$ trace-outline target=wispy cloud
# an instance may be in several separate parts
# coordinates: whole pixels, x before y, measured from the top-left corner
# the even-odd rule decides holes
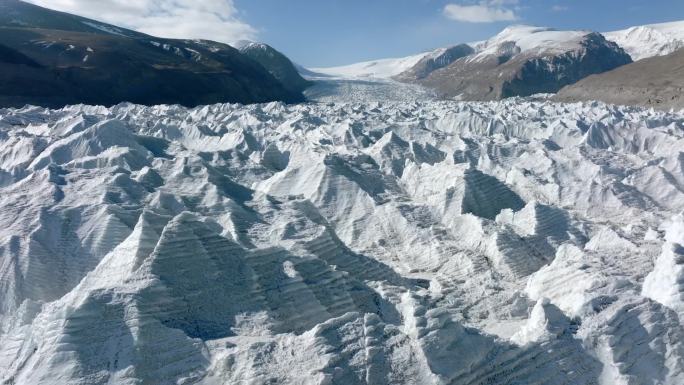
[[[560,5],[553,5],[551,9],[556,12],[562,12],[570,10],[568,6]]]
[[[161,37],[176,38],[207,39],[231,43],[243,39],[256,39],[257,30],[242,20],[232,0],[138,0],[134,1],[122,0],[26,0],[32,3],[49,8],[72,13],[106,22]]]
[[[457,21],[473,23],[488,23],[502,21],[513,21],[518,19],[514,6],[519,2],[516,0],[488,0],[477,3],[457,3],[447,4],[444,8],[443,13],[448,18]]]

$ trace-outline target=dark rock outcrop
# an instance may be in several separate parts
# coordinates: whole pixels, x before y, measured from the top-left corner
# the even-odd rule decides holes
[[[257,62],[284,85],[287,89],[293,92],[302,92],[307,88],[312,85],[312,82],[305,80],[300,74],[295,65],[291,62],[289,58],[269,45],[262,43],[246,42],[238,45],[237,47],[242,54]]]
[[[466,44],[462,44],[437,51],[428,55],[422,59],[414,66],[410,69],[397,76],[396,79],[400,81],[414,81],[423,79],[435,71],[449,65],[459,59],[465,57],[474,53],[475,51],[472,47]]]

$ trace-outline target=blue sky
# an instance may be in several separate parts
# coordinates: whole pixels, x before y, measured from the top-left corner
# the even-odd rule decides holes
[[[246,38],[267,43],[282,51],[295,61],[309,67],[333,66],[380,58],[405,56],[448,45],[485,39],[511,24],[528,24],[565,29],[585,29],[608,31],[644,24],[680,20],[684,20],[684,0],[392,0],[76,0],[26,0],[40,5],[105,21],[158,36],[180,38],[202,38],[228,42]]]

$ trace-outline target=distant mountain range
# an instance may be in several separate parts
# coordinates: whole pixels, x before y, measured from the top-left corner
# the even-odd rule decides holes
[[[602,33],[587,31],[560,31],[549,28],[519,25],[509,27],[488,40],[452,46],[397,59],[383,59],[336,67],[307,69],[294,64],[287,56],[266,44],[257,42],[239,42],[231,45],[205,40],[184,40],[159,38],[89,19],[40,7],[17,0],[0,0],[0,107],[18,107],[28,104],[59,108],[71,104],[112,105],[125,102],[148,105],[177,104],[188,106],[228,102],[248,104],[275,101],[294,103],[305,101],[304,91],[319,80],[337,81],[356,80],[407,83],[407,87],[423,89],[439,98],[461,100],[496,100],[514,96],[527,96],[540,93],[558,93],[557,100],[602,100],[608,102],[645,105],[663,108],[684,108],[680,96],[682,55],[672,54],[684,48],[684,21],[631,27],[625,30]]]
[[[241,52],[229,45],[210,41],[162,39],[100,22],[43,8],[16,0],[0,0],[0,106],[20,106],[28,104],[56,107],[77,103],[110,105],[126,102],[150,105],[157,104],[179,104],[187,106],[225,102],[251,103],[272,101],[299,102],[304,100],[302,93],[307,84],[298,74],[289,60],[270,47],[261,45],[271,56],[256,55],[250,50]]]
[[[438,96],[449,99],[468,100],[494,100],[514,96],[526,96],[538,93],[555,93],[590,76],[609,72],[627,65],[625,72],[634,67],[650,73],[651,82],[659,78],[664,85],[669,78],[677,79],[675,62],[678,56],[654,60],[648,63],[660,63],[657,71],[644,68],[644,64],[629,66],[633,61],[656,56],[668,55],[684,47],[684,21],[634,27],[602,34],[590,31],[559,31],[549,28],[526,26],[522,25],[509,27],[487,41],[463,44],[398,59],[384,59],[331,68],[316,68],[311,70],[316,74],[340,78],[388,80],[420,84],[436,91]],[[652,97],[651,102],[664,106],[672,103],[663,103],[661,97]],[[600,93],[580,93],[589,97],[601,99]],[[633,84],[636,90],[645,90],[646,85]],[[648,98],[634,103],[649,105]],[[632,82],[645,76],[631,77]],[[610,84],[608,80],[594,84]],[[574,92],[574,98],[579,98],[579,94]],[[669,100],[680,100],[676,97]]]
[[[408,79],[436,90],[440,96],[462,100],[496,100],[513,96],[527,96],[539,93],[552,93],[589,75],[603,72],[631,62],[631,58],[614,43],[608,41],[598,33],[575,31],[557,31],[546,28],[526,27],[508,27],[490,40],[476,45],[469,54],[451,57],[452,60],[418,78]],[[410,70],[397,77],[406,79],[406,73],[415,70],[415,66]]]

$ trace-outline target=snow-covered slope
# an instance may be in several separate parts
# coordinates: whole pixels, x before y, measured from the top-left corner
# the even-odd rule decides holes
[[[608,39],[615,42],[628,52],[635,61],[650,57],[657,56],[667,55],[677,50],[684,48],[684,21],[664,23],[632,27],[624,30],[609,32],[604,34]]]
[[[397,75],[409,69],[419,62],[424,57],[431,53],[428,52],[401,58],[393,58],[376,60],[335,67],[317,68],[312,68],[311,71],[322,74],[339,78],[352,79],[388,79]]]
[[[139,106],[0,109],[0,383],[26,385],[55,384],[650,384],[684,384],[684,330],[681,320],[681,216],[684,206],[684,115],[593,103],[565,104],[517,99],[486,103],[424,102],[403,103],[216,105],[187,109],[175,106]]]

